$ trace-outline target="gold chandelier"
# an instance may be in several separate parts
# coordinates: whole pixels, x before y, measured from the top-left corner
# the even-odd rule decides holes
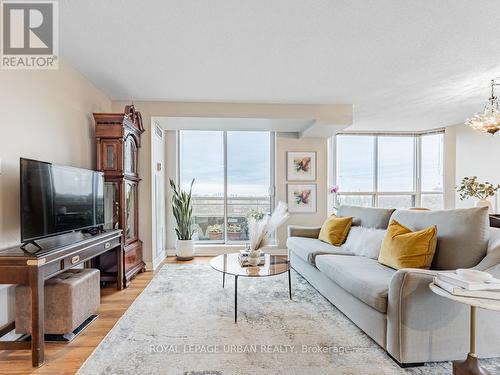
[[[476,130],[477,130],[494,135],[498,131],[500,130],[500,104],[498,99],[495,95],[494,91],[494,87],[500,85],[493,80],[491,82],[491,95],[485,107],[483,112],[474,114],[474,116],[466,120],[465,124]]]

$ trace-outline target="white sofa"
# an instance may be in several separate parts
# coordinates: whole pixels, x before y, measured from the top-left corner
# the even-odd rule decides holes
[[[401,366],[415,365],[427,362],[463,359],[468,354],[469,316],[469,307],[438,296],[431,292],[428,285],[439,270],[450,270],[458,268],[473,268],[487,271],[500,278],[500,229],[489,228],[487,209],[481,208],[435,211],[423,211],[391,210],[350,206],[341,206],[338,211],[337,216],[354,216],[354,225],[384,229],[392,218],[415,231],[431,225],[438,225],[438,245],[431,270],[409,269],[394,270],[381,264],[375,259],[354,255],[346,243],[338,248],[317,240],[320,228],[289,227],[288,249],[292,267],[306,279],[323,295],[384,349]],[[500,357],[500,313],[491,311],[479,310],[477,322],[477,353],[482,357]]]

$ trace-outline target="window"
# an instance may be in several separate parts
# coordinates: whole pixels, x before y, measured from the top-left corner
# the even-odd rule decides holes
[[[273,205],[273,169],[274,157],[273,152],[274,134],[269,132],[237,131],[179,131],[180,180],[182,188],[188,188],[191,180],[195,179],[193,191],[193,213],[198,241],[206,243],[228,243],[248,240],[247,216],[253,213],[269,214]]]
[[[340,185],[339,203],[352,205],[401,208],[418,207],[423,207],[431,209],[442,209],[444,204],[443,191],[443,132],[430,134],[414,135],[381,135],[341,134],[336,136],[335,140],[336,152],[335,174],[336,184]]]

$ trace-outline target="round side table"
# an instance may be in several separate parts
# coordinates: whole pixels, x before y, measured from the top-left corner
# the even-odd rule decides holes
[[[453,375],[491,375],[490,372],[480,366],[479,361],[475,352],[475,338],[476,316],[476,312],[477,308],[481,308],[491,310],[500,311],[500,301],[498,300],[468,297],[456,296],[446,291],[433,283],[429,283],[429,288],[436,294],[454,301],[465,304],[470,305],[470,349],[466,360],[462,361],[453,361]]]

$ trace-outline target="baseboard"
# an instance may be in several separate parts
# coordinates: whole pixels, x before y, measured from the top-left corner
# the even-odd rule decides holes
[[[195,256],[214,256],[231,253],[237,252],[242,249],[244,249],[244,246],[232,245],[222,245],[216,246],[206,245],[202,245],[195,248]],[[265,253],[273,255],[287,255],[288,253],[287,249],[282,249],[274,246],[264,249]],[[167,249],[167,256],[175,256],[175,249]]]
[[[168,255],[168,251],[164,252],[158,256],[151,262],[146,262],[146,269],[149,271],[155,271],[161,264],[169,254]]]

